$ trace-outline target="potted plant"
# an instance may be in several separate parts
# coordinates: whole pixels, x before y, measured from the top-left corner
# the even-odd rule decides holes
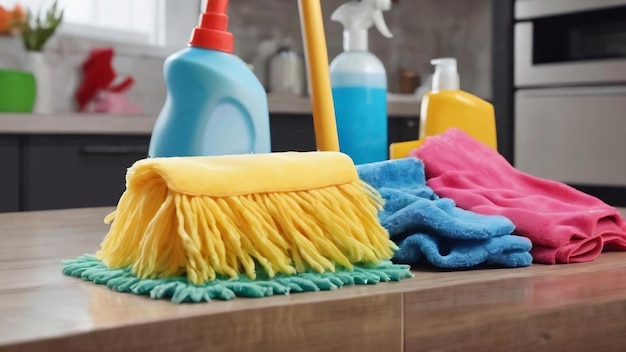
[[[42,17],[39,11],[34,18],[31,10],[27,8],[25,21],[23,23],[20,31],[26,50],[33,52],[42,52],[45,44],[53,35],[63,20],[64,10],[59,11],[57,1],[55,0],[51,7],[46,11],[45,16]]]
[[[43,54],[44,47],[48,40],[52,37],[63,20],[64,9],[59,11],[57,1],[55,0],[49,9],[48,8],[42,16],[41,9],[34,15],[30,9],[26,10],[25,18],[19,30],[26,52],[25,69],[33,73],[37,84],[36,97],[35,105],[33,111],[36,113],[48,113],[52,112],[53,98],[53,88],[51,78],[51,72]]]

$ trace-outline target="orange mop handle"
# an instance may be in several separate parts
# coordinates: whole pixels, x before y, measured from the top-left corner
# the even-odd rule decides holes
[[[329,71],[328,55],[324,29],[321,4],[321,0],[298,0],[306,61],[308,79],[311,87],[311,100],[317,148],[320,151],[339,151],[339,145]]]

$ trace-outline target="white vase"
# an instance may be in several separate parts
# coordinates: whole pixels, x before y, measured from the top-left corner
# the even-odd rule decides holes
[[[53,112],[53,90],[51,72],[50,67],[43,53],[34,51],[27,51],[24,63],[24,70],[33,73],[36,83],[36,96],[33,113],[40,114],[48,114]]]

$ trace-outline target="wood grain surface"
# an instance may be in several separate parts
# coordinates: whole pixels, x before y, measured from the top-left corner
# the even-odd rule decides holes
[[[112,291],[104,287],[62,275],[60,261],[96,251],[108,227],[101,221],[111,208],[94,208],[56,211],[0,214],[0,351],[113,351],[117,350],[176,351],[476,351],[624,351],[626,345],[626,253],[605,253],[592,263],[553,266],[535,265],[529,268],[443,272],[432,270],[414,271],[415,278],[398,283],[381,284],[376,286],[345,287],[337,291],[298,294],[260,299],[236,299],[232,301],[179,305]]]

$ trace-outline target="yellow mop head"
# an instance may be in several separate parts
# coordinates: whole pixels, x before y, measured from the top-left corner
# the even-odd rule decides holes
[[[335,263],[351,269],[354,262],[375,263],[392,257],[395,246],[376,218],[382,200],[370,187],[360,180],[350,159],[343,154],[330,152],[308,153],[277,153],[261,155],[148,159],[137,162],[128,173],[128,191],[122,196],[117,210],[105,220],[114,222],[97,255],[108,267],[119,268],[131,265],[139,278],[150,278],[186,275],[192,283],[201,284],[222,275],[236,278],[242,273],[255,280],[256,265],[261,266],[272,278],[276,273],[293,274],[311,269],[318,272],[335,271]]]
[[[336,152],[290,152],[256,155],[240,155],[205,157],[157,158],[138,161],[127,172],[127,187],[115,211],[106,218],[112,225],[95,257],[89,256],[67,262],[64,271],[68,274],[105,284],[117,290],[138,293],[149,293],[154,296],[175,296],[175,288],[159,295],[153,292],[167,282],[153,282],[159,279],[176,279],[180,289],[207,287],[200,299],[192,299],[191,293],[181,300],[193,301],[240,296],[265,296],[273,292],[253,293],[240,291],[226,294],[215,294],[212,283],[245,282],[250,283],[261,282],[264,287],[274,278],[308,278],[309,282],[301,291],[334,288],[346,283],[371,283],[409,277],[408,267],[394,265],[388,262],[397,248],[379,222],[377,215],[384,201],[374,189],[359,179],[355,166],[349,156]],[[285,293],[296,287],[290,281],[277,291]],[[314,283],[320,279],[329,280],[333,285]],[[141,280],[153,280],[147,289]],[[312,277],[313,272],[324,276]]]

